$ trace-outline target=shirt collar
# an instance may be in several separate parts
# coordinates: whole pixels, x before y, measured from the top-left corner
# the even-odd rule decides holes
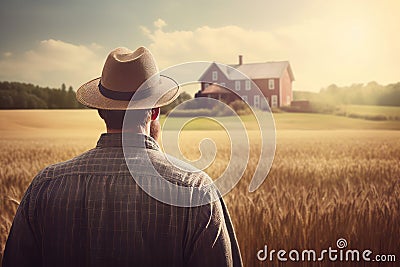
[[[124,136],[125,144],[130,147],[144,147],[148,149],[160,150],[160,149],[156,141],[151,137],[144,134],[126,133]],[[96,148],[115,147],[122,147],[122,133],[102,133],[98,141]]]

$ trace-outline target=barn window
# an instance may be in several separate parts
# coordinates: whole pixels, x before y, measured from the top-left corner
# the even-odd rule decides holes
[[[213,71],[212,74],[212,79],[213,81],[217,81],[218,79],[218,72],[217,71]]]
[[[271,106],[273,107],[277,107],[278,105],[277,95],[272,95],[271,98]]]
[[[243,101],[248,102],[248,98],[247,95],[243,95],[242,97]]]
[[[240,87],[241,87],[240,81],[235,81],[235,89],[236,91],[240,91]]]
[[[275,83],[274,79],[270,79],[268,82],[268,86],[270,90],[276,89],[275,88]]]
[[[246,80],[245,83],[245,90],[250,90],[251,88],[251,81],[250,80]]]

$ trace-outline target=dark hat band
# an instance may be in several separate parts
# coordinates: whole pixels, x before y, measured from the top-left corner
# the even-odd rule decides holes
[[[100,92],[104,97],[115,100],[126,101],[130,101],[135,93],[136,93],[136,91],[132,92],[123,92],[111,90],[105,87],[101,84],[101,80],[100,79],[98,86]],[[139,99],[143,98],[148,97],[150,92],[146,90],[141,90],[137,98]],[[169,77],[164,75],[160,75],[160,77],[164,77],[169,79],[173,81],[176,85],[178,89],[179,88],[179,84],[173,79]]]
[[[100,81],[98,87],[100,92],[103,96],[114,100],[129,101],[130,101],[135,92],[124,92],[114,91],[102,86],[101,82]]]

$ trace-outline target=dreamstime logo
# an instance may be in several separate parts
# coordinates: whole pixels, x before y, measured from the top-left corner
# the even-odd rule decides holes
[[[343,248],[347,247],[347,243],[346,239],[342,238],[339,238],[336,243],[338,248],[340,249],[344,249]]]
[[[301,261],[322,261],[326,260],[335,261],[350,261],[355,262],[364,261],[371,262],[369,261],[378,262],[396,262],[396,254],[379,254],[373,255],[373,252],[371,250],[367,249],[361,251],[357,249],[345,249],[348,245],[347,240],[343,238],[339,238],[336,243],[337,249],[330,247],[327,249],[323,249],[318,252],[313,249],[308,249],[300,251],[295,249],[288,251],[282,249],[277,251],[273,249],[269,251],[267,245],[262,249],[257,252],[256,256],[259,261],[273,261],[277,260],[281,262],[290,261],[296,262]]]
[[[155,199],[171,205],[183,207],[192,207],[211,203],[227,193],[238,183],[246,169],[250,156],[250,141],[247,130],[242,119],[229,105],[218,99],[201,97],[189,100],[175,107],[166,118],[162,127],[162,146],[165,152],[166,159],[176,168],[190,172],[200,172],[212,164],[218,152],[215,142],[210,138],[203,139],[198,146],[202,156],[197,160],[191,161],[185,158],[179,146],[179,139],[183,128],[188,124],[199,118],[211,120],[219,125],[224,129],[230,140],[231,151],[228,164],[224,172],[211,183],[199,186],[185,186],[177,180],[171,181],[160,175],[160,171],[154,162],[154,154],[144,158],[136,155],[138,152],[129,146],[129,131],[123,131],[122,140],[125,159],[132,176],[141,188]],[[267,177],[273,161],[275,150],[275,126],[272,114],[263,93],[252,80],[236,69],[223,64],[212,62],[191,62],[173,66],[162,71],[148,80],[136,91],[131,100],[129,106],[134,107],[136,101],[142,101],[145,96],[154,106],[160,98],[153,98],[150,90],[154,88],[154,81],[159,81],[155,89],[163,95],[167,95],[178,87],[199,82],[210,84],[216,83],[215,79],[204,77],[198,80],[206,69],[213,68],[220,71],[230,78],[231,84],[222,84],[226,93],[235,94],[245,100],[240,93],[240,87],[232,88],[236,80],[246,86],[246,95],[253,96],[260,110],[248,105],[255,119],[261,141],[258,163],[249,186],[249,192],[255,191]],[[192,116],[194,107],[216,111],[224,116],[204,115]],[[124,129],[129,126],[129,122],[138,120],[131,113],[126,113],[124,120]],[[175,114],[185,114],[191,114],[190,118],[180,116],[179,120]],[[160,80],[161,76],[174,78]]]

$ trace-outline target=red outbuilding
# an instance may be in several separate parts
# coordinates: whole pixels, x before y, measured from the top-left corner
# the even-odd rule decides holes
[[[251,106],[258,108],[264,109],[265,105],[263,99],[267,100],[270,107],[278,107],[290,105],[293,99],[292,84],[294,77],[289,61],[284,61],[243,64],[243,57],[239,55],[239,60],[238,64],[225,66],[221,64],[213,63],[208,67],[199,80],[201,83],[201,89],[196,93],[195,97],[209,97],[221,100],[228,103],[240,97]],[[262,96],[259,91],[255,89],[257,87],[261,90]],[[233,91],[227,89],[225,88],[231,88]]]

